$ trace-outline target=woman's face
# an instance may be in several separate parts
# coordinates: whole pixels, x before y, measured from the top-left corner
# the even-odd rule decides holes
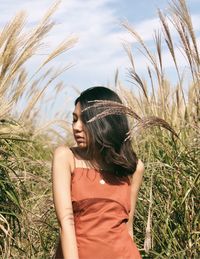
[[[87,145],[87,136],[85,127],[83,121],[82,123],[81,114],[81,107],[79,102],[78,102],[75,107],[73,114],[73,120],[72,125],[74,137],[76,142],[79,148],[80,147],[86,147]]]

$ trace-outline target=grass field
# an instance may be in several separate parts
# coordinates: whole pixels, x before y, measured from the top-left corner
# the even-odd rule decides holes
[[[185,1],[181,0],[171,1],[171,10],[172,26],[176,31],[179,38],[179,44],[187,63],[187,75],[179,68],[175,48],[175,42],[171,35],[169,20],[159,11],[159,17],[163,30],[159,33],[155,33],[155,51],[151,52],[144,43],[141,36],[127,23],[122,24],[138,42],[138,46],[147,59],[147,68],[146,72],[148,79],[144,80],[136,70],[134,62],[134,49],[127,45],[123,46],[130,60],[130,67],[129,74],[133,84],[133,90],[121,84],[117,73],[115,77],[115,88],[119,93],[126,106],[125,112],[129,113],[133,146],[137,154],[144,162],[146,168],[142,187],[139,196],[134,223],[134,234],[136,242],[144,258],[198,258],[200,238],[199,214],[199,201],[200,197],[199,184],[200,169],[199,165],[200,149],[199,128],[200,116],[200,62],[199,47]],[[14,18],[3,30],[0,35],[0,184],[0,258],[50,258],[55,250],[58,234],[58,228],[53,207],[51,187],[51,160],[54,147],[63,142],[70,146],[73,142],[68,125],[63,120],[61,111],[54,120],[39,128],[35,118],[40,121],[41,106],[45,104],[44,98],[46,89],[52,86],[52,96],[62,91],[61,83],[54,83],[59,77],[62,72],[69,68],[68,64],[60,71],[47,68],[54,58],[70,48],[76,43],[77,39],[69,38],[55,49],[38,67],[31,75],[26,69],[26,62],[34,56],[47,33],[54,25],[50,17],[57,6],[53,6],[47,13],[37,27],[28,32],[24,30],[25,26],[25,17],[22,12]],[[166,45],[174,63],[174,68],[178,79],[175,85],[170,81],[165,73],[162,45]],[[66,132],[64,136],[50,126],[60,126]],[[23,99],[24,106],[22,112],[16,112]],[[185,86],[185,76],[190,77],[190,82]],[[134,93],[135,84],[139,90],[139,95]],[[135,119],[135,114],[141,117],[140,121]]]

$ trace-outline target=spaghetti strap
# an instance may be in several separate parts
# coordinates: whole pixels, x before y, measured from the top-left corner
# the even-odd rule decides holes
[[[71,153],[72,151],[73,159],[74,163],[73,164],[75,170],[77,164],[76,162],[76,158],[73,150],[73,147],[70,147]]]
[[[77,161],[75,160],[77,160],[74,154],[73,153],[74,163],[74,169],[76,169],[77,165]]]
[[[73,165],[74,169],[76,168],[77,164],[75,155],[72,148],[69,149],[71,150],[73,157],[73,161],[74,161]]]
[[[70,147],[70,149],[73,155],[74,165],[74,169],[79,168],[85,168],[89,169],[94,167],[91,166],[91,163],[87,160],[81,158],[81,156],[77,155],[74,147]]]

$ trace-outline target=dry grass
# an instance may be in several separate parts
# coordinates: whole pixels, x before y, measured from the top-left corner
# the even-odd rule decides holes
[[[122,24],[137,41],[142,52],[151,63],[151,69],[147,64],[147,73],[151,87],[147,87],[147,83],[140,77],[135,68],[133,54],[130,46],[125,46],[125,50],[130,60],[131,67],[129,71],[132,82],[140,88],[140,92],[139,97],[125,91],[124,99],[143,120],[145,116],[148,123],[156,125],[155,121],[151,121],[152,115],[158,116],[164,120],[164,124],[167,122],[178,134],[179,139],[173,139],[164,132],[157,130],[148,131],[141,136],[137,134],[133,140],[136,145],[136,149],[148,166],[147,174],[144,179],[149,183],[149,188],[143,187],[142,203],[139,202],[139,213],[144,214],[144,209],[148,215],[146,233],[146,238],[144,242],[144,248],[150,258],[196,258],[199,250],[198,245],[199,239],[198,237],[199,231],[197,222],[200,216],[197,207],[197,200],[199,180],[199,163],[197,159],[199,152],[199,135],[200,129],[199,102],[200,98],[199,83],[200,83],[199,72],[200,65],[199,58],[199,51],[190,16],[185,1],[182,0],[178,1],[171,1],[169,14],[165,15],[159,11],[159,16],[163,31],[155,34],[155,53],[151,53],[140,35],[127,23]],[[169,23],[170,21],[179,35],[180,45],[179,47],[186,58],[191,75],[191,81],[187,88],[187,92],[184,88],[184,73],[178,65],[175,48],[175,44],[172,38]],[[168,81],[163,68],[162,50],[161,48],[163,39],[173,60],[178,80],[176,87],[172,87],[173,84]],[[148,210],[143,208],[145,200],[144,195],[149,202]],[[138,213],[136,222],[141,224],[142,216]],[[150,200],[146,192],[150,192]],[[142,231],[136,226],[138,233]],[[152,235],[152,241],[148,240]]]
[[[58,56],[73,47],[77,40],[76,36],[67,39],[61,43],[48,55],[44,59],[35,71],[34,70],[31,74],[26,71],[25,66],[29,60],[31,58],[43,47],[43,41],[47,34],[55,24],[51,19],[52,14],[53,14],[58,6],[59,2],[58,0],[48,11],[38,25],[29,31],[24,31],[26,14],[20,12],[11,22],[6,25],[0,35],[0,61],[2,65],[0,72],[0,100],[2,104],[0,112],[0,118],[3,118],[9,114],[12,114],[16,107],[18,107],[21,102],[25,103],[24,108],[18,116],[22,124],[23,123],[29,121],[33,121],[33,119],[39,112],[39,103],[44,103],[43,99],[46,90],[50,87],[52,92],[57,96],[61,89],[61,83],[55,83],[56,79],[64,72],[73,65],[69,64],[62,68],[58,69],[49,68],[47,65]]]
[[[151,88],[147,87],[146,83],[135,70],[133,54],[129,46],[125,46],[125,50],[128,54],[130,61],[131,67],[129,71],[133,83],[141,89],[141,96],[136,105],[137,105],[136,110],[140,110],[140,114],[147,114],[147,109],[151,115],[153,114],[167,120],[172,125],[179,127],[176,123],[181,123],[181,119],[188,115],[188,118],[195,118],[195,120],[189,122],[194,124],[197,122],[199,115],[199,111],[198,111],[200,96],[199,86],[200,82],[199,71],[200,67],[198,47],[191,20],[185,1],[172,1],[170,16],[164,15],[159,10],[159,16],[162,26],[162,32],[156,33],[155,36],[155,53],[150,52],[142,38],[134,29],[133,27],[126,22],[123,25],[137,41],[139,43],[139,47],[141,51],[151,63],[151,68],[147,65],[147,74],[151,83]],[[182,53],[187,59],[192,77],[190,88],[188,92],[193,92],[196,106],[191,109],[193,105],[189,105],[191,99],[189,93],[185,93],[183,84],[184,80],[184,72],[181,72],[178,66],[174,44],[169,27],[168,22],[171,21],[179,36]],[[167,79],[163,69],[162,50],[162,40],[164,40],[174,63],[178,78],[177,86],[174,90],[170,88],[170,84]],[[143,105],[139,107],[138,103],[142,103]],[[156,90],[159,94],[154,94]]]
[[[51,87],[51,92],[54,98],[62,91],[64,91],[63,83],[57,81],[61,74],[71,67],[71,63],[60,69],[49,68],[49,64],[58,56],[73,47],[77,40],[76,36],[68,38],[57,46],[50,54],[45,56],[43,61],[38,66],[35,71],[27,71],[26,66],[30,59],[37,55],[43,46],[43,41],[49,31],[53,28],[54,24],[51,17],[57,8],[60,1],[56,1],[47,12],[38,25],[29,31],[25,30],[26,22],[25,24],[26,17],[25,13],[21,12],[10,22],[5,26],[0,34],[0,100],[1,104],[0,111],[0,212],[0,258],[31,258],[32,256],[40,258],[48,251],[48,255],[54,246],[48,247],[52,239],[55,244],[56,227],[51,196],[50,164],[52,145],[52,139],[50,139],[50,133],[57,142],[63,141],[63,137],[58,134],[54,129],[49,129],[50,125],[58,125],[67,131],[68,125],[61,120],[63,114],[57,113],[57,119],[54,119],[39,128],[35,117],[41,118],[41,106],[47,105],[45,98],[47,89]],[[21,103],[23,103],[23,110],[19,108]],[[48,130],[48,135],[43,134]]]
[[[181,0],[171,1],[171,12],[165,15],[159,11],[160,22],[163,30],[155,33],[155,53],[150,52],[141,36],[127,23],[123,25],[137,40],[142,52],[147,58],[147,71],[148,81],[143,80],[136,69],[133,51],[129,45],[123,46],[130,59],[130,79],[140,90],[139,95],[134,95],[132,89],[128,89],[120,84],[117,71],[115,77],[115,83],[124,104],[97,101],[93,104],[100,112],[96,119],[114,112],[118,114],[125,113],[129,116],[132,128],[131,133],[134,148],[146,166],[143,185],[139,197],[134,224],[134,234],[136,242],[144,258],[198,258],[199,250],[199,212],[198,205],[199,187],[199,126],[199,80],[199,51],[191,21],[185,2]],[[13,21],[7,24],[0,35],[0,100],[1,104],[0,111],[0,206],[1,210],[0,219],[0,252],[2,258],[48,258],[53,255],[58,233],[58,228],[53,209],[51,193],[50,164],[52,151],[55,143],[66,142],[70,145],[72,141],[69,125],[63,120],[51,120],[38,129],[34,116],[41,118],[40,109],[45,97],[47,87],[54,87],[52,93],[55,99],[57,94],[65,90],[62,83],[54,80],[71,65],[57,71],[53,68],[47,68],[47,64],[59,55],[73,46],[76,41],[75,37],[68,39],[62,43],[42,61],[41,65],[31,75],[26,69],[26,62],[41,48],[43,40],[46,34],[53,26],[51,15],[58,3],[58,1],[47,13],[38,26],[27,33],[23,31],[25,23],[25,14],[21,13],[15,17]],[[191,82],[184,91],[184,73],[178,66],[175,48],[175,43],[170,31],[170,21],[176,30],[179,36],[181,52],[186,57],[191,76]],[[175,86],[168,79],[165,73],[162,46],[164,41],[173,60],[178,80]],[[54,128],[49,129],[49,125],[56,125],[66,132],[67,139]],[[20,113],[16,114],[17,106],[22,100],[27,104]],[[102,112],[101,108],[107,105],[108,109]],[[56,117],[64,118],[60,112]],[[54,142],[48,137],[54,135]],[[171,137],[177,134],[178,138]]]
[[[113,114],[117,115],[121,114],[125,114],[129,116],[136,121],[138,121],[136,123],[131,129],[127,137],[131,137],[131,135],[135,134],[134,129],[135,127],[138,132],[142,131],[140,130],[145,130],[152,127],[160,127],[165,129],[169,131],[175,136],[178,138],[177,134],[174,130],[164,119],[154,116],[141,117],[135,112],[135,108],[130,106],[126,106],[117,102],[111,101],[99,100],[95,100],[91,102],[91,106],[85,109],[86,110],[91,109],[95,109],[99,110],[99,113],[94,117],[90,119],[87,123],[94,121]]]

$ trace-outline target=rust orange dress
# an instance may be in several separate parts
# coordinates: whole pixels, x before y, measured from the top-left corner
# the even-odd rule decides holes
[[[72,174],[71,192],[74,215],[75,227],[78,249],[80,259],[137,259],[141,258],[140,254],[135,244],[129,234],[126,224],[130,209],[130,194],[131,188],[129,180],[123,183],[111,180],[103,176],[101,172],[94,169],[82,168],[75,168]]]

